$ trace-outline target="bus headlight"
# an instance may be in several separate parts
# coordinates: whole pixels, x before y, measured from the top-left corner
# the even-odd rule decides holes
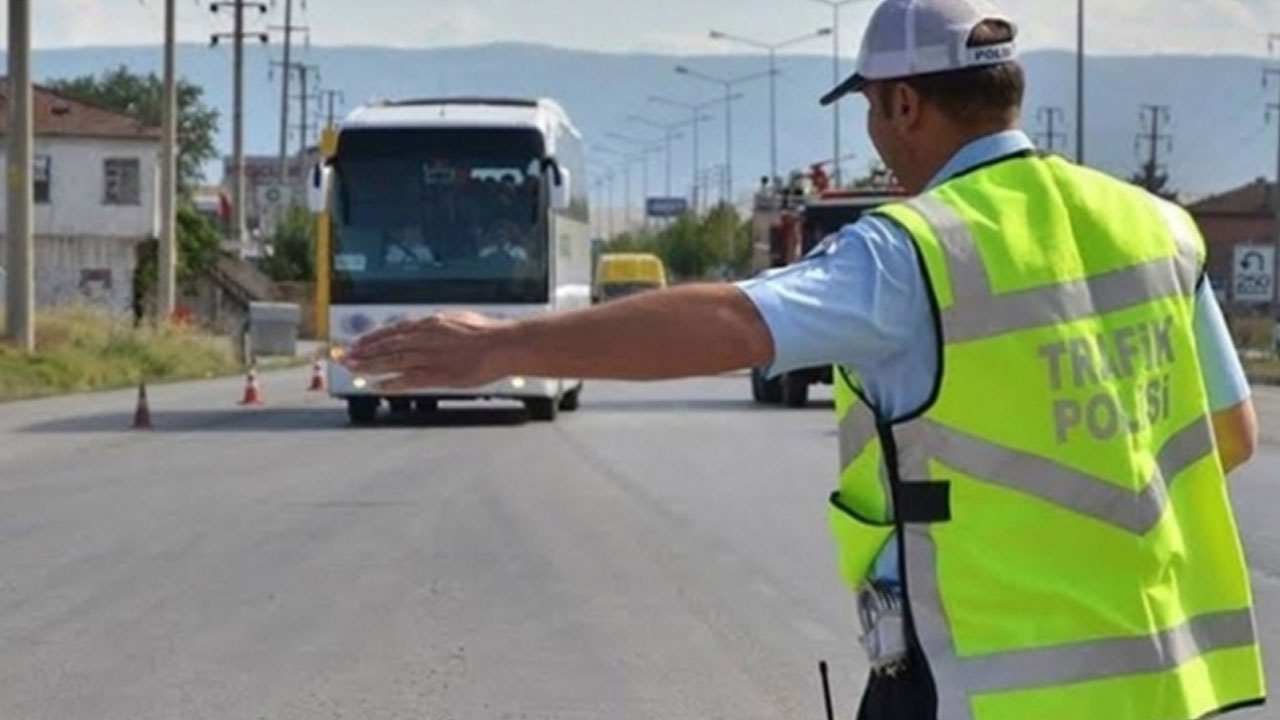
[[[510,379],[510,383],[513,389],[517,390],[521,390],[525,387],[526,383],[525,378],[517,376]]]
[[[368,385],[368,380],[363,376],[356,376],[352,381],[352,385],[355,389],[360,390],[365,389]]]
[[[348,349],[346,345],[339,343],[333,343],[329,349],[329,357],[332,362],[341,364],[346,358],[348,353]]]

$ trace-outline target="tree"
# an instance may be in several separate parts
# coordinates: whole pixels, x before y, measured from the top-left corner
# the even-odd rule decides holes
[[[207,267],[215,261],[220,250],[220,237],[218,231],[208,219],[187,203],[178,208],[176,216],[177,254],[176,278],[180,289],[190,292]],[[150,239],[141,244],[133,278],[134,313],[138,321],[144,316],[153,298],[158,280],[158,240]]]
[[[743,274],[749,270],[752,250],[748,229],[740,220],[734,208],[721,205],[700,218],[690,213],[678,218],[671,224],[657,231],[644,231],[621,234],[607,245],[606,252],[642,252],[655,254],[662,259],[673,277],[683,280],[702,280],[714,274]]]
[[[1163,172],[1160,166],[1149,161],[1142,164],[1141,169],[1129,178],[1129,182],[1144,188],[1156,195],[1170,201],[1177,201],[1177,191],[1168,188],[1169,176],[1167,172]]]
[[[92,104],[132,116],[151,126],[160,126],[162,121],[163,81],[154,73],[143,75],[130,72],[126,66],[121,65],[98,76],[88,75],[50,81],[47,85],[51,90],[72,99]],[[202,165],[218,157],[215,141],[219,112],[203,103],[203,87],[180,80],[177,89],[179,114],[178,135],[177,181],[179,193],[187,198],[204,177]]]
[[[270,239],[271,254],[263,263],[263,268],[272,279],[277,282],[310,281],[315,277],[314,249],[315,245],[315,220],[313,215],[304,208],[293,206],[289,210]]]

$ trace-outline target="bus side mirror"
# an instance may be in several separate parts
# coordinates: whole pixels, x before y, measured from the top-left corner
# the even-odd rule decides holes
[[[318,214],[326,211],[332,175],[332,170],[325,162],[321,161],[314,164],[309,174],[307,184],[307,204],[310,212]]]
[[[561,211],[565,211],[570,208],[572,201],[572,178],[570,172],[564,168],[559,168],[558,175],[552,189],[552,205],[554,210]]]

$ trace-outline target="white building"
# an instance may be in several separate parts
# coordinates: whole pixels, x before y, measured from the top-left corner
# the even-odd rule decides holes
[[[139,244],[158,235],[158,176],[161,133],[159,128],[149,127],[136,118],[69,99],[38,86],[34,92],[34,174],[35,290],[38,305],[49,306],[88,301],[124,313],[132,304],[132,279]],[[8,97],[7,83],[0,85],[0,164],[6,163]],[[0,265],[5,262],[6,207],[0,199]],[[0,188],[7,192],[7,179],[0,179]]]

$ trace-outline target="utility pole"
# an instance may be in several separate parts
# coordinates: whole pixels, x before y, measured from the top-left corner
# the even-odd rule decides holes
[[[683,121],[672,123],[662,123],[643,116],[634,114],[627,116],[630,120],[662,131],[665,150],[665,177],[664,192],[666,197],[672,197],[672,145],[674,140],[683,137],[682,133],[677,133],[675,129],[690,123],[690,121]]]
[[[832,35],[834,31],[832,27],[823,27],[814,32],[779,42],[767,42],[714,30],[710,31],[710,38],[740,43],[766,51],[768,59],[768,66],[770,105],[770,182],[778,182],[776,90],[776,78],[779,73],[776,67],[776,58],[778,50],[813,39]]]
[[[1138,134],[1135,141],[1135,150],[1145,142],[1148,146],[1148,153],[1140,174],[1143,187],[1151,192],[1158,192],[1163,184],[1160,176],[1161,166],[1159,160],[1160,149],[1163,144],[1167,152],[1172,152],[1172,135],[1160,133],[1160,122],[1169,123],[1171,119],[1169,107],[1161,105],[1143,105],[1141,111],[1141,120],[1144,130]]]
[[[614,187],[615,171],[611,169],[607,172],[605,181],[607,197],[605,206],[606,210],[605,219],[607,224],[606,237],[612,241],[614,234]]]
[[[329,89],[321,91],[321,95],[325,98],[327,106],[327,121],[326,126],[332,128],[335,124],[335,102],[345,102],[345,98],[344,93],[340,90],[335,90]]]
[[[246,36],[244,28],[244,12],[246,8],[257,8],[262,15],[268,10],[266,3],[247,0],[220,0],[211,4],[211,11],[216,13],[222,8],[231,8],[234,16],[232,33],[215,33],[211,38],[211,44],[216,46],[220,40],[230,38],[233,43],[233,156],[232,192],[234,207],[233,231],[237,242],[243,247],[247,235],[244,158],[243,101],[243,42]],[[258,38],[264,45],[269,39],[265,33],[255,32],[247,35]]]
[[[33,185],[32,178],[32,91],[30,70],[31,20],[31,0],[8,0],[9,41],[8,46],[9,117],[7,159],[7,313],[6,336],[25,352],[30,353],[35,351],[34,316],[34,246],[32,228]]]
[[[726,158],[725,165],[728,170],[726,174],[725,198],[728,202],[732,202],[732,149],[733,145],[732,138],[732,119],[731,106],[732,86],[726,83],[725,88],[725,144]],[[726,200],[722,200],[722,205],[725,201]]]
[[[319,67],[315,65],[295,64],[295,68],[299,73],[300,92],[297,98],[299,102],[300,113],[299,134],[299,158],[305,157],[308,144],[308,131],[310,127],[308,120],[308,107],[311,100],[318,98],[318,94],[308,91],[309,84],[308,80],[312,73],[319,81]]]
[[[161,222],[158,259],[157,311],[161,322],[168,322],[176,308],[176,179],[177,134],[176,45],[176,15],[175,0],[165,0],[164,23],[165,40],[163,61],[164,83],[162,110],[162,139],[160,178],[160,202]]]
[[[840,11],[842,7],[859,0],[816,0],[814,1],[829,6],[832,11],[833,79],[833,88],[841,82],[840,21]],[[834,170],[833,174],[834,188],[842,188],[842,181],[840,109],[841,101],[832,102],[834,138]]]
[[[1085,161],[1085,126],[1084,115],[1085,111],[1084,88],[1085,32],[1085,15],[1084,0],[1077,0],[1077,41],[1076,96],[1076,163],[1083,165]]]
[[[1274,214],[1276,254],[1276,261],[1280,266],[1280,135],[1277,137],[1277,167],[1272,210]],[[1263,69],[1263,83],[1266,88],[1271,77],[1280,77],[1280,67],[1272,67]],[[1277,114],[1277,127],[1280,134],[1280,103],[1268,103],[1266,116],[1269,123],[1274,110]],[[1273,294],[1271,306],[1271,314],[1273,318],[1280,317],[1280,297]],[[1272,34],[1268,37],[1268,52],[1274,53],[1278,42],[1280,42],[1280,34]],[[1273,278],[1280,277],[1280,272],[1273,272]],[[1273,285],[1280,286],[1280,283],[1273,282]],[[1280,270],[1279,266],[1272,270]],[[1276,99],[1280,101],[1280,96]]]
[[[309,28],[302,26],[295,26],[292,20],[293,0],[284,0],[284,26],[268,26],[269,31],[282,33],[283,46],[282,64],[285,69],[282,75],[279,152],[280,174],[280,182],[283,187],[289,184],[287,139],[289,130],[290,76],[292,39],[293,33],[304,33],[309,35]]]
[[[769,71],[732,78],[722,78],[710,75],[680,65],[675,67],[675,73],[717,85],[721,86],[724,92],[723,99],[725,106],[725,158],[726,176],[725,187],[726,201],[732,204],[733,190],[733,171],[732,150],[733,146],[732,123],[732,106],[735,96],[733,88],[737,85],[768,76],[773,78],[773,72]]]
[[[662,96],[652,95],[647,99],[651,102],[682,109],[691,112],[691,118],[688,122],[692,127],[692,162],[690,175],[691,193],[691,205],[695,213],[700,212],[701,200],[699,193],[699,180],[698,175],[701,164],[699,146],[700,128],[702,121],[710,121],[712,117],[701,114],[704,109],[720,104],[726,100],[717,97],[700,103],[690,103],[672,99]],[[730,96],[730,101],[736,101],[741,99],[745,96],[740,92]]]
[[[1037,120],[1045,130],[1036,135],[1037,140],[1044,149],[1051,153],[1056,149],[1058,138],[1062,139],[1065,146],[1066,135],[1055,130],[1058,124],[1062,122],[1064,115],[1062,108],[1054,106],[1046,106],[1037,109]]]

